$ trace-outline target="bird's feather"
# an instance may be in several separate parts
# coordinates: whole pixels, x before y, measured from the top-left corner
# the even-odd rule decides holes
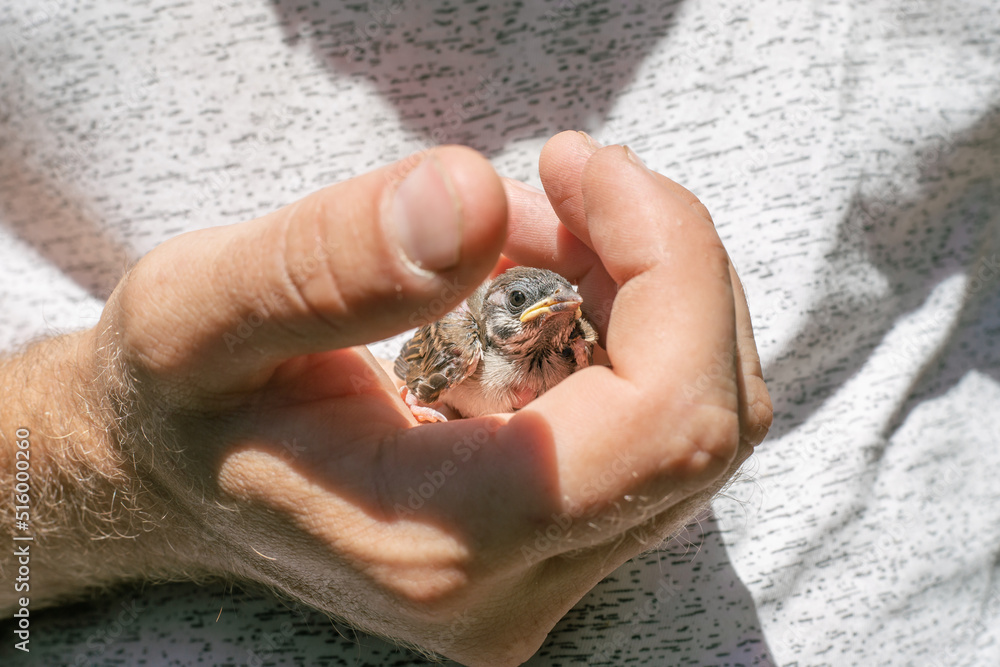
[[[482,355],[482,347],[479,337],[479,328],[468,308],[459,308],[436,322],[421,327],[403,347],[394,364],[395,373],[404,380],[408,388],[421,401],[428,404],[436,401],[442,392],[460,383],[475,371]]]
[[[457,309],[436,322],[421,327],[403,347],[395,362],[394,372],[407,384],[403,395],[420,422],[442,420],[424,414],[431,405],[446,406],[464,417],[518,410],[574,372],[591,365],[593,348],[597,339],[596,331],[581,314],[581,299],[566,279],[550,271],[525,267],[514,267],[492,281],[485,282]]]

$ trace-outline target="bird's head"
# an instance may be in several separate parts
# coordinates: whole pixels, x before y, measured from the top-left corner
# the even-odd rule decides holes
[[[488,344],[514,351],[532,351],[543,345],[559,349],[566,345],[577,318],[582,316],[580,308],[583,300],[564,277],[549,270],[526,267],[514,267],[494,279],[477,296],[481,298],[482,328]]]

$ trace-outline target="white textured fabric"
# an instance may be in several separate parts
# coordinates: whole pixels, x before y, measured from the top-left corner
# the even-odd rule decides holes
[[[732,1],[387,2],[357,3],[240,0],[199,3],[53,0],[40,5],[7,1],[0,10],[0,346],[91,325],[126,264],[180,232],[255,218],[318,188],[440,142],[461,142],[484,151],[501,173],[537,184],[537,157],[545,139],[563,129],[586,129],[604,142],[627,142],[653,167],[689,187],[710,208],[746,286],[775,409],[774,431],[709,516],[660,550],[623,566],[566,615],[531,665],[1000,665],[1000,425],[1000,17],[994,0]],[[263,596],[179,584],[35,615],[30,656],[14,652],[8,630],[0,654],[37,664],[423,664],[418,657],[369,637],[341,636],[321,614]]]

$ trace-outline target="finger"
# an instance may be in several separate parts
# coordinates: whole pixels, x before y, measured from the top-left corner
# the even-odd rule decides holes
[[[540,161],[540,172],[547,195],[558,218],[578,237],[585,240],[587,247],[593,247],[586,223],[586,216],[583,204],[582,181],[583,171],[588,160],[601,146],[586,133],[567,131],[559,134],[549,140],[543,149]],[[697,214],[711,222],[711,217],[707,209],[695,195],[679,184],[653,171],[652,176],[665,188],[690,206]]]
[[[555,433],[561,490],[567,498],[592,498],[594,512],[607,511],[606,499],[639,494],[674,504],[710,483],[730,467],[739,446],[739,395],[735,377],[736,318],[728,257],[713,227],[678,190],[667,186],[622,147],[605,147],[592,156],[584,169],[582,184],[586,220],[581,222],[567,215],[573,225],[586,224],[592,244],[614,282],[621,285],[611,312],[607,349],[614,371],[598,367],[575,374],[524,409],[544,415]],[[592,490],[600,487],[599,500]]]
[[[541,192],[525,184],[507,179],[505,183],[510,214],[509,237],[503,253],[518,263],[535,266],[545,266],[562,274],[574,282],[578,282],[600,261],[590,246],[589,234],[585,224],[574,224],[571,230],[563,221],[584,221],[581,182],[584,165],[599,146],[583,132],[567,131],[555,136],[546,143],[540,158],[540,172],[546,191]]]
[[[590,238],[584,209],[581,177],[587,160],[598,148],[589,136],[578,132],[564,132],[551,139],[543,150],[540,169],[549,199],[558,215],[579,238]],[[737,325],[737,353],[742,372],[738,377],[741,400],[741,423],[746,424],[740,431],[751,441],[760,442],[766,432],[771,419],[770,401],[763,381],[746,302],[734,269],[731,273],[734,288]],[[711,224],[712,218],[707,209],[693,193],[665,176],[653,172],[652,177],[695,213]],[[608,308],[599,308],[592,319],[601,321]],[[591,285],[582,285],[581,292],[594,291]],[[604,284],[605,296],[599,303],[607,300],[608,290]],[[535,248],[545,248],[533,238]]]
[[[762,370],[757,350],[748,306],[742,284],[730,259],[729,269],[730,279],[734,293],[734,298],[737,344],[735,350],[740,412],[741,438],[751,447],[760,443],[768,432],[773,416],[771,400],[762,376]],[[654,171],[651,175],[662,185],[707,222],[714,224],[711,214],[701,201],[685,187]],[[740,452],[739,457],[744,460],[750,454],[749,450]],[[724,367],[717,363],[711,367],[723,373]]]
[[[539,162],[539,169],[545,191],[553,209],[557,215],[583,243],[592,248],[589,231],[585,224],[581,224],[586,218],[585,204],[581,187],[585,165],[592,155],[601,147],[587,133],[572,131],[565,131],[550,139],[543,148]]]
[[[384,372],[392,381],[397,391],[401,389],[405,384],[405,382],[395,374],[394,367],[394,360],[385,359],[381,358],[377,358],[378,363]]]
[[[611,318],[611,329],[607,349],[617,373],[638,384],[656,381],[652,379],[667,369],[674,378],[694,379],[722,355],[731,355],[735,332],[733,289],[730,281],[728,256],[712,224],[694,213],[688,202],[661,184],[660,178],[648,170],[630,150],[620,147],[608,147],[593,155],[585,170],[583,188],[587,209],[587,224],[593,243],[611,278],[620,286]],[[735,409],[733,392],[724,391],[703,399],[722,407]]]
[[[565,131],[547,141],[540,158],[539,168],[548,201],[560,222],[559,233],[592,252],[581,255],[581,260],[569,267],[584,299],[583,312],[595,326],[602,342],[606,339],[608,322],[618,287],[608,274],[604,265],[593,251],[593,244],[586,221],[582,185],[584,168],[590,158],[600,147],[590,136],[583,132]],[[548,252],[549,246],[533,238],[529,246],[539,252]],[[568,241],[562,241],[562,247],[572,247]]]
[[[128,348],[139,352],[155,371],[217,393],[259,387],[280,363],[297,355],[351,346],[386,337],[433,320],[458,305],[490,272],[506,236],[506,202],[501,181],[484,157],[465,147],[443,147],[319,191],[285,208],[251,222],[184,235],[166,243],[135,267],[119,297],[130,324]]]
[[[634,154],[620,147],[607,147],[594,152],[591,140],[581,133],[564,132],[550,140],[543,149],[540,173],[553,208],[565,226],[598,253],[612,285],[623,285],[653,268],[660,272],[663,294],[670,290],[722,290],[724,301],[711,300],[707,303],[720,303],[719,335],[709,340],[731,341],[733,313],[724,313],[726,303],[733,303],[728,278],[728,259],[705,208],[692,193],[669,179],[648,170]],[[649,323],[653,307],[620,311],[621,318],[634,311],[634,320],[622,321],[623,341],[635,340],[639,349],[645,348],[642,339],[663,335]],[[621,293],[614,293],[602,276],[593,276],[591,281],[582,280],[579,289],[599,291],[598,302],[605,302],[610,295],[621,299]],[[660,303],[661,312],[678,314],[677,306],[692,300],[679,298],[672,304]],[[628,355],[617,359],[609,346],[612,363],[627,372]],[[702,253],[716,262],[725,259],[725,264],[712,266],[702,263]],[[707,272],[715,271],[715,278],[705,283],[697,279]],[[639,358],[632,368],[642,374],[646,359]],[[714,348],[710,354],[732,356],[731,352]],[[688,311],[695,318],[699,307],[695,300]],[[698,320],[707,326],[714,319],[702,317]],[[692,245],[689,239],[696,239],[699,245]],[[631,349],[626,344],[618,349]]]
[[[564,226],[555,212],[545,194],[517,181],[504,179],[509,211],[508,238],[504,248],[504,255],[519,264],[531,266],[543,266],[559,273],[573,282],[577,282],[599,259],[591,249]]]
[[[730,277],[734,292],[734,297],[737,343],[736,350],[738,356],[736,362],[740,412],[740,426],[741,436],[750,449],[761,443],[769,430],[773,417],[773,406],[763,376],[761,363],[757,349],[748,304],[743,287],[734,267],[730,264]],[[741,453],[745,456],[750,456],[748,451]]]
[[[611,308],[617,287],[607,275],[599,256],[564,225],[553,209],[549,198],[545,194],[516,181],[505,179],[509,214],[509,233],[503,256],[493,272],[495,276],[516,264],[544,267],[557,272],[579,286],[581,295],[584,299],[583,312],[595,326],[602,341],[606,334]],[[587,155],[579,151],[580,166],[562,173],[574,172],[578,180]],[[571,132],[556,136],[570,135],[580,138],[580,133]]]
[[[705,292],[705,303],[720,304],[716,318],[710,311],[699,317],[699,303],[681,294],[654,308],[655,300],[642,299],[650,306],[617,310],[622,326],[616,328],[623,346],[608,339],[608,351],[615,369],[629,376],[657,368],[641,356],[621,355],[622,350],[650,348],[668,352],[675,341],[688,339],[655,325],[657,311],[680,316],[679,305],[689,303],[687,315],[715,332],[705,340],[718,344],[693,343],[700,355],[681,357],[688,375],[696,379],[713,364],[733,363],[733,334],[732,289],[728,279],[729,262],[706,209],[692,193],[664,176],[651,172],[629,151],[611,146],[592,153],[592,144],[580,133],[565,132],[552,139],[543,150],[539,171],[554,209],[566,227],[598,252],[612,283],[624,286],[613,298],[620,299],[633,287],[625,284],[635,277],[648,280],[647,267],[659,271],[663,298],[672,290],[681,290],[687,295],[715,290],[715,297]],[[703,381],[717,396],[704,398],[717,404],[731,406],[732,400],[727,388]],[[606,302],[611,289],[597,276],[592,284],[581,280],[580,292],[598,291]],[[715,277],[703,282],[706,271],[714,273]],[[650,345],[658,337],[664,340],[662,345]],[[613,168],[616,161],[624,167],[624,171]],[[688,242],[697,237],[698,246]],[[703,258],[711,259],[714,264],[704,263]],[[623,155],[634,159],[621,161]]]

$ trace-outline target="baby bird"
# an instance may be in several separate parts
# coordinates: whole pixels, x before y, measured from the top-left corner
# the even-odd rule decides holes
[[[395,373],[406,382],[400,394],[420,422],[448,421],[432,404],[442,403],[465,417],[518,410],[575,371],[590,365],[597,336],[595,329],[581,314],[582,299],[566,279],[554,272],[538,268],[514,267],[480,286],[459,308],[433,323],[423,326],[403,347],[394,364]]]

